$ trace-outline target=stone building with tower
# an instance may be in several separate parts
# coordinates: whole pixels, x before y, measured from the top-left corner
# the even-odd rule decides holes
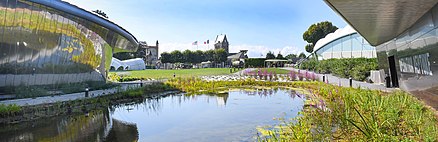
[[[220,34],[222,35],[217,35],[214,45],[214,46],[216,50],[219,49],[225,49],[225,50],[228,55],[229,51],[229,43],[227,39],[227,36],[224,34]]]
[[[151,46],[147,45],[147,43],[143,41],[140,42],[140,47],[138,53],[142,54],[141,55],[141,56],[145,62],[146,66],[156,66],[159,59],[158,57],[159,55],[159,51],[158,53],[159,48],[159,44],[158,39],[155,44],[155,46]]]

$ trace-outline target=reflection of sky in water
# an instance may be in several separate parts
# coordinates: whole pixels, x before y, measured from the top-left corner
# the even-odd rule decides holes
[[[250,140],[257,132],[255,127],[275,124],[279,121],[273,120],[274,117],[285,117],[290,118],[296,116],[303,106],[303,99],[290,94],[294,91],[281,90],[276,91],[260,91],[247,94],[240,92],[232,92],[228,95],[216,96],[199,95],[194,97],[174,96],[169,97],[158,100],[152,107],[149,102],[137,105],[116,108],[112,115],[113,118],[127,122],[136,123],[138,128],[140,141],[223,141]]]

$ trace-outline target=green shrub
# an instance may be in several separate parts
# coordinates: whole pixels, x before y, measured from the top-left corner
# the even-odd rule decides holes
[[[318,60],[312,59],[305,61],[301,63],[299,68],[301,69],[312,70],[316,70],[316,68],[318,64]]]
[[[112,73],[112,72],[108,74],[108,79],[111,81],[119,81],[121,77],[118,75],[116,74],[118,73]]]
[[[255,67],[253,68],[260,67],[264,67],[264,63],[266,59],[264,58],[247,58],[249,59],[245,59],[245,66],[246,68],[251,67]]]
[[[367,59],[369,58],[348,58],[344,59],[331,59],[318,61],[313,59],[304,62],[300,65],[300,69],[310,70],[314,70],[320,73],[327,74],[332,74],[339,77],[346,78],[352,77],[352,78],[356,80],[363,81],[370,75],[370,71],[373,70],[377,70],[378,68],[377,63],[377,59],[375,58]]]
[[[4,104],[0,104],[0,116],[13,115],[16,113],[17,113],[21,111],[21,107],[15,104],[6,105]]]

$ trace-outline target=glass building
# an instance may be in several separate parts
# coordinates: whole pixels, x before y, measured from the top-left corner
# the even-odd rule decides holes
[[[335,58],[339,59],[340,58],[377,58],[375,47],[372,46],[361,36],[352,28],[348,26],[337,30],[333,33],[328,34],[325,38],[320,39],[315,45],[314,52],[318,58],[318,60],[330,59]]]
[[[134,36],[121,27],[110,21],[102,17],[87,11],[69,3],[58,0],[1,0],[0,6],[0,95],[11,88],[18,86],[28,86],[64,84],[83,82],[105,82],[112,58],[113,52],[134,51],[138,48],[138,43]]]
[[[410,92],[418,97],[434,108],[438,110],[438,104],[431,100],[438,100],[438,18],[438,0],[424,0],[420,1],[404,0],[386,0],[388,1],[372,0],[362,1],[324,0],[337,12],[366,39],[370,43],[376,46],[379,67],[391,78],[390,83],[392,87],[397,87]]]

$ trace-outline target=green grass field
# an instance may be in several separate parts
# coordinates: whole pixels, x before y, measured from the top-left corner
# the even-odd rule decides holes
[[[261,68],[260,71],[261,69],[264,73],[265,69],[267,72],[274,72],[278,74],[287,74],[291,71],[287,70],[278,68]]]
[[[156,78],[154,79],[161,78],[172,78],[174,73],[175,73],[176,77],[193,77],[209,75],[224,75],[231,74],[229,68],[207,68],[203,69],[191,69],[171,70],[155,70],[151,69],[147,70],[131,71],[125,71],[128,72],[129,73],[128,77],[143,78]],[[115,73],[123,73],[124,71],[118,71]]]

